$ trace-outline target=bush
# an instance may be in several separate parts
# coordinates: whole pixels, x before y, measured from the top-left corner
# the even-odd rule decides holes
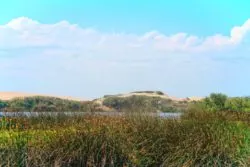
[[[235,97],[233,98],[229,98],[226,102],[225,106],[227,110],[233,111],[246,112],[250,111],[250,99],[246,97]]]
[[[5,101],[0,100],[0,111],[3,111],[8,105],[9,104]]]

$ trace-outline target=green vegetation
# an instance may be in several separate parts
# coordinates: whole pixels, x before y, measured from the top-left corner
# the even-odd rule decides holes
[[[196,111],[190,110],[184,114],[182,118],[178,120],[157,118],[144,115],[128,115],[119,117],[97,116],[78,116],[68,117],[64,115],[60,115],[55,117],[49,116],[42,116],[38,117],[9,119],[2,120],[6,126],[2,126],[0,133],[0,166],[88,166],[136,166],[140,167],[147,166],[209,166],[249,166],[250,148],[250,132],[249,125],[250,115],[244,112],[240,116],[232,112],[225,114],[222,112],[212,112]],[[10,128],[7,124],[8,122],[17,125]]]
[[[207,96],[204,100],[197,102],[196,103],[196,104],[199,103],[199,105],[203,107],[204,110],[211,111],[225,111],[244,112],[249,112],[250,110],[250,98],[248,97],[227,97],[226,95],[219,93],[212,93],[208,98]]]
[[[180,101],[180,102],[169,99],[154,96],[133,95],[131,96],[126,97],[112,96],[106,97],[103,102],[103,105],[114,109],[117,111],[132,112],[155,112],[159,111],[164,112],[181,112],[185,110],[189,104],[185,101]]]
[[[206,166],[204,167],[216,166],[220,167],[225,166],[250,166],[250,122],[249,101],[249,97],[236,97],[232,98],[222,94],[211,94],[210,96],[200,101],[190,103],[184,101],[178,102],[157,97],[141,96],[116,97],[112,96],[104,98],[103,105],[121,111],[129,111],[126,115],[120,116],[101,116],[87,115],[83,116],[79,115],[67,116],[63,114],[55,115],[41,115],[37,117],[26,117],[8,118],[2,117],[0,120],[0,166],[81,166],[102,166],[107,167],[111,166],[115,167],[132,166],[130,167],[159,166],[167,167],[184,166],[188,167],[197,166]],[[38,98],[38,100],[16,100],[11,101],[14,105],[29,108],[32,112],[37,104],[42,103],[59,107],[74,108],[74,102],[70,103],[67,100],[64,104],[60,99],[54,99],[57,103]],[[142,113],[157,110],[163,110],[163,107],[183,108],[185,111],[181,117],[177,119],[165,119],[151,116]],[[89,110],[96,110],[99,106],[93,103],[88,104]],[[1,102],[1,107],[11,106],[10,102]],[[81,106],[81,102],[76,102]]]
[[[153,92],[155,96],[139,95],[135,95],[124,97],[117,95],[106,95],[101,103],[97,103],[98,99],[91,101],[78,101],[68,100],[52,97],[41,97],[43,96],[21,98],[17,98],[7,101],[0,101],[0,111],[11,112],[24,112],[22,111],[29,112],[77,112],[110,111],[135,112],[143,111],[144,112],[159,112],[157,111],[166,112],[184,112],[188,105],[188,101],[175,101],[164,97],[156,96],[164,93],[157,91],[156,92],[152,91],[144,91],[143,93],[151,93]],[[137,94],[141,94],[138,91]]]
[[[128,115],[118,116],[99,116],[89,115],[81,116],[79,115],[67,116],[63,114],[55,115],[41,115],[37,117],[24,117],[8,118],[4,117],[0,118],[0,166],[85,166],[122,166],[140,167],[147,166],[162,166],[166,167],[185,166],[250,166],[250,97],[229,97],[220,93],[214,93],[200,101],[174,101],[170,99],[154,96],[134,95],[125,97],[117,96],[106,96],[101,104],[94,101],[88,102],[73,101],[47,97],[31,97],[19,99],[14,99],[10,101],[0,101],[0,110],[9,112],[16,111],[77,111],[87,111],[85,112],[102,111],[103,106],[118,111],[124,111]],[[165,119],[150,116],[142,113],[154,112],[158,111],[169,112],[184,112],[180,119]]]
[[[23,111],[30,112],[45,112],[49,111],[52,112],[61,111],[70,112],[87,111],[91,111],[91,107],[92,107],[90,102],[82,102],[78,101],[68,100],[52,97],[43,97],[38,96],[36,97],[16,98],[9,101],[0,101],[0,111],[13,112],[19,112]]]
[[[5,101],[0,100],[0,111],[4,109],[8,106],[8,103]]]
[[[101,102],[101,103],[96,102],[96,100],[90,101],[78,101],[68,100],[52,97],[41,97],[43,96],[20,98],[16,98],[8,101],[4,101],[0,100],[0,111],[11,112],[20,112],[24,111],[29,112],[80,112],[109,111],[132,112],[185,112],[190,104],[198,106],[204,110],[209,111],[225,111],[246,112],[250,112],[250,97],[229,97],[223,94],[219,93],[213,93],[208,97],[204,98],[203,100],[197,101],[186,100],[178,101],[156,95],[161,95],[163,92],[151,91],[138,91],[140,92],[133,92],[139,94],[139,95],[124,96],[114,95],[105,96]],[[155,94],[156,96],[147,96],[139,93],[146,93]]]

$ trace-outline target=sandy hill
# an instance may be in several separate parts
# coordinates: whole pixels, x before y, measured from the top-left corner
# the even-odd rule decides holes
[[[111,95],[106,95],[103,97],[93,100],[94,103],[100,106],[100,108],[104,107],[108,107],[104,105],[104,101],[109,98],[111,97],[116,98],[125,98],[135,96],[151,97],[156,97],[167,100],[172,100],[172,102],[176,104],[184,102],[199,101],[203,99],[204,98],[199,97],[195,97],[179,98],[171,96],[160,91],[136,91],[138,92],[133,92],[121,94]]]
[[[103,101],[106,98],[111,96],[114,97],[123,97],[138,96],[142,96],[155,97],[159,97],[163,99],[170,99],[174,101],[198,101],[204,99],[201,97],[192,97],[182,98],[178,98],[173,96],[169,96],[169,95],[159,91],[137,91],[139,92],[134,92],[122,94],[112,95],[107,95],[102,98],[98,99],[95,100],[99,101]]]
[[[140,96],[159,97],[165,99],[170,99],[176,101],[197,101],[202,99],[201,97],[197,97],[179,98],[173,97],[158,91],[140,91],[142,92],[137,91],[139,92],[134,92],[122,94],[114,95],[108,95],[107,97],[111,96],[120,97],[129,97],[135,95]],[[74,98],[76,97],[66,96],[57,96],[40,94],[36,94],[19,92],[0,92],[0,100],[10,100],[14,98],[20,98],[27,97],[40,96],[51,97],[55,97],[63,99],[73,100],[82,101],[87,101],[90,99]],[[93,101],[95,101],[101,103],[106,97],[105,95],[103,98],[99,98]]]
[[[68,96],[54,96],[41,94],[37,94],[17,92],[0,92],[0,100],[10,100],[14,98],[21,98],[38,96],[47,97],[54,97],[62,99],[72,100],[84,102],[88,103],[81,103],[87,105],[84,107],[90,108],[90,110],[99,111],[129,111],[137,107],[144,111],[150,111],[175,112],[185,110],[188,104],[188,102],[201,100],[202,98],[191,97],[187,98],[176,98],[159,91],[138,91],[129,93],[113,95],[106,95],[100,98],[92,100],[81,99],[79,98],[75,98]],[[51,110],[51,108],[48,109]],[[63,104],[58,104],[61,105]]]
[[[23,92],[0,92],[0,100],[10,100],[14,98],[19,98],[30,97],[39,96],[52,97],[56,97],[58,98],[71,100],[84,101],[84,99],[76,98],[69,96],[55,96],[40,94],[23,93],[21,93]]]
[[[106,95],[100,98],[96,99],[92,101],[95,106],[97,106],[100,110],[105,111],[120,110],[127,111],[137,107],[144,111],[152,111],[173,112],[177,112],[185,110],[190,102],[193,101],[198,101],[202,99],[202,98],[195,97],[179,98],[171,96],[160,91],[135,91],[137,92],[132,92],[128,93],[112,95]]]

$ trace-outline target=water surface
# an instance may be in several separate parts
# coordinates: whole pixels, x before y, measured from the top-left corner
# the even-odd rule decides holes
[[[110,116],[122,116],[130,113],[116,112],[0,112],[0,117],[6,116],[7,117],[20,117],[24,116],[28,117],[33,116],[52,116],[65,115],[69,116],[86,115],[93,115]],[[164,113],[160,112],[158,113],[144,113],[144,115],[156,116],[164,118],[177,118],[181,116],[181,113]],[[136,112],[135,114],[137,114]]]

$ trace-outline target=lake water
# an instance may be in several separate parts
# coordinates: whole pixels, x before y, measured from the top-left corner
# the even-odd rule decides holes
[[[95,112],[91,113],[87,112],[0,112],[0,117],[6,116],[7,117],[11,117],[32,116],[42,116],[40,115],[49,116],[54,116],[61,115],[61,114],[69,116],[84,115],[90,115],[113,116],[121,116],[129,113],[115,112]],[[169,118],[177,118],[181,116],[181,113],[164,113],[158,112],[160,113],[146,113],[143,115],[158,116],[156,117]]]

